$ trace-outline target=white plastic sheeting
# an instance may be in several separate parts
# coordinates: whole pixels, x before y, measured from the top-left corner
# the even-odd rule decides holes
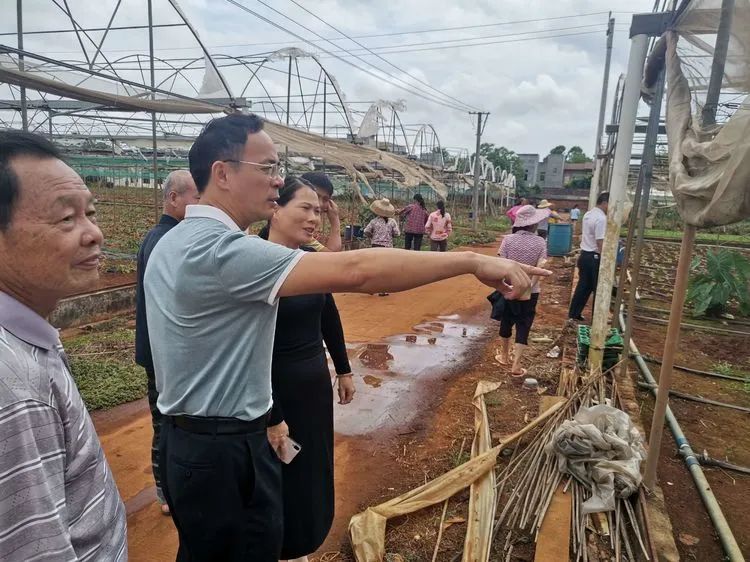
[[[722,0],[693,0],[667,34],[666,72],[667,80],[667,117],[666,124],[669,147],[670,188],[675,198],[680,215],[689,224],[700,228],[730,224],[750,217],[750,98],[747,94],[750,87],[750,0],[735,0],[730,31],[728,49],[722,82],[722,92],[717,113],[718,126],[711,124],[702,128],[700,114],[705,103],[720,16]]]
[[[26,63],[27,70],[19,71],[12,57],[0,54],[0,82],[26,87],[33,90],[72,99],[100,104],[106,107],[114,107],[125,110],[180,114],[220,113],[230,108],[195,99],[175,98],[166,98],[160,93],[155,101],[146,96],[147,90],[141,90],[123,83],[90,76],[74,71],[67,71],[51,73],[32,63]],[[75,80],[80,75],[82,79]],[[85,87],[80,84],[85,82]]]
[[[610,511],[615,509],[615,497],[626,498],[636,492],[641,482],[640,465],[646,454],[642,444],[642,436],[625,412],[607,405],[599,405],[581,409],[572,420],[566,420],[556,431],[547,449],[548,453],[557,455],[559,472],[570,474],[592,491],[592,495],[583,505],[583,513]]]
[[[406,104],[405,100],[390,101],[382,100],[378,100],[370,106],[362,121],[358,131],[358,137],[363,138],[373,137],[377,134],[379,123],[379,117],[384,109],[390,109],[394,111],[406,111]]]

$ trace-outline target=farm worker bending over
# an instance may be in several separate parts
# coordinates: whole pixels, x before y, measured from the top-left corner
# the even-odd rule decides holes
[[[95,219],[94,198],[79,175],[62,161],[56,147],[44,138],[20,131],[0,131],[0,559],[4,562],[24,562],[32,560],[66,560],[127,561],[126,513],[92,422],[73,379],[57,330],[46,320],[60,299],[96,288],[103,237]]]
[[[251,223],[272,217],[282,180],[276,148],[258,116],[236,114],[212,120],[197,138],[189,154],[189,167],[201,196],[200,204],[187,206],[185,220],[168,232],[154,249],[145,276],[146,310],[159,395],[158,408],[165,417],[160,442],[160,465],[165,495],[179,534],[179,560],[278,561],[283,532],[281,470],[273,450],[283,455],[289,445],[286,424],[266,427],[271,405],[271,364],[278,299],[287,296],[341,292],[373,293],[404,290],[454,276],[470,274],[514,300],[530,287],[529,275],[549,275],[548,271],[470,252],[430,253],[372,249],[343,252],[307,252],[274,244],[243,232]]]
[[[147,233],[140,245],[137,257],[136,318],[135,343],[135,362],[145,368],[147,376],[147,396],[152,418],[153,433],[151,450],[152,472],[155,480],[157,497],[163,514],[168,515],[169,511],[162,489],[159,468],[158,444],[161,431],[161,415],[157,407],[158,393],[156,389],[153,363],[147,326],[143,282],[146,267],[153,248],[166,233],[184,219],[186,205],[199,202],[198,190],[188,170],[176,170],[169,174],[163,184],[163,213],[158,224]]]

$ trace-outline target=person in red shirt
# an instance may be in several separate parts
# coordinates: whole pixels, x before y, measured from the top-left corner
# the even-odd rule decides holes
[[[429,214],[426,209],[425,203],[421,194],[417,193],[412,199],[415,200],[397,213],[402,217],[406,217],[406,221],[404,226],[405,240],[405,249],[420,251],[425,230],[425,224],[427,221]]]

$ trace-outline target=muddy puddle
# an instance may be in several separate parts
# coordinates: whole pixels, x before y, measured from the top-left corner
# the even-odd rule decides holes
[[[406,426],[421,410],[420,405],[424,390],[422,386],[425,382],[447,376],[465,359],[472,346],[476,345],[485,328],[462,319],[457,315],[439,317],[433,321],[414,326],[411,332],[376,342],[348,346],[350,360],[355,377],[356,393],[354,401],[350,405],[334,407],[334,419],[336,432],[345,435],[360,435],[374,430]]]

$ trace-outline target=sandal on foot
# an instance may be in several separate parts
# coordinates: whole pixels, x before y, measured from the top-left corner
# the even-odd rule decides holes
[[[526,376],[527,374],[527,369],[522,368],[520,373],[511,372],[511,376],[515,378],[521,378]]]
[[[500,365],[505,366],[512,364],[512,360],[504,361],[502,360],[502,356],[499,354],[495,354],[495,359]]]

